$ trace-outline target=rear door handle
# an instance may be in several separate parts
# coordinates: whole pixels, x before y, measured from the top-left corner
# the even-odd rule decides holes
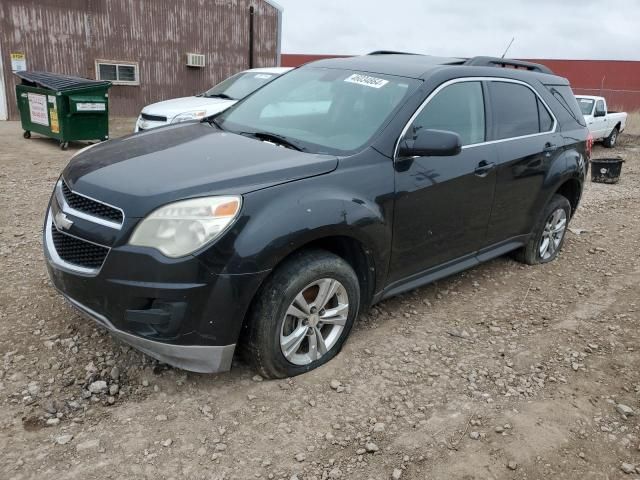
[[[554,152],[559,147],[555,144],[553,144],[549,142],[547,142],[544,147],[542,152],[546,154],[546,156],[550,156],[552,152]]]
[[[487,162],[486,160],[482,160],[484,161],[479,162],[478,166],[474,171],[475,175],[481,177],[486,177],[488,173],[496,167],[496,166],[495,162]]]

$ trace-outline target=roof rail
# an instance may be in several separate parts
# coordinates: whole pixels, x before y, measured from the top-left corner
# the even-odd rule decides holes
[[[484,56],[479,56],[468,59],[464,63],[464,65],[473,66],[481,66],[500,67],[505,68],[509,67],[519,69],[527,69],[525,70],[549,74],[553,74],[553,71],[543,65],[536,63],[517,60]]]
[[[420,55],[422,54],[408,52],[404,52],[387,50],[379,50],[368,53],[367,55],[416,55]]]

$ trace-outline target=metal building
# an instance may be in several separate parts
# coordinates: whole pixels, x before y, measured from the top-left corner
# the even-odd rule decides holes
[[[111,80],[114,85],[110,91],[110,110],[113,115],[136,116],[144,105],[160,100],[198,93],[233,74],[246,68],[276,66],[280,64],[282,8],[270,0],[1,0],[0,5],[0,119],[18,119],[15,95],[16,76],[12,72],[19,70],[39,70],[90,78]]]
[[[570,81],[575,94],[593,95],[604,96],[607,100],[608,106],[615,109],[625,110],[630,112],[640,110],[640,61],[600,60],[567,60],[545,59],[526,59],[528,60],[546,65],[557,74],[566,78]],[[282,54],[282,66],[295,67],[312,61],[340,56],[342,55],[285,54],[284,54]]]

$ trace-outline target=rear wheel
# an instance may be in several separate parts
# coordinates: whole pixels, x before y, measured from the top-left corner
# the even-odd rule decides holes
[[[616,144],[619,133],[619,131],[618,127],[615,127],[607,138],[603,141],[603,145],[608,148],[613,148]]]
[[[23,132],[23,136],[26,140],[27,139],[31,138],[31,132],[29,131],[25,131]]]
[[[350,265],[341,258],[328,252],[320,251],[310,251],[295,255],[276,270],[263,287],[251,310],[243,344],[245,355],[264,378],[280,378],[294,376],[311,370],[327,362],[337,354],[348,336],[358,312],[360,300],[360,290],[357,277]]]
[[[554,260],[562,248],[571,214],[571,206],[568,200],[564,196],[555,194],[545,208],[537,223],[529,241],[526,246],[516,252],[516,259],[521,262],[531,265],[550,262]]]

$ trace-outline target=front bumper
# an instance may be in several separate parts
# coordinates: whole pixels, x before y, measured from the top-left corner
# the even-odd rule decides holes
[[[63,294],[64,298],[83,315],[104,327],[113,335],[142,352],[160,361],[181,369],[202,373],[214,373],[227,371],[230,369],[235,348],[235,344],[220,346],[194,345],[174,345],[146,339],[117,329],[107,318],[83,305],[77,301]]]
[[[86,271],[64,261],[58,255],[50,233],[54,228],[62,235],[70,234],[57,228],[50,211],[45,224],[43,243],[49,276],[55,288],[78,310],[107,329],[117,337],[143,352],[161,361],[182,369],[205,373],[219,372],[228,370],[247,310],[255,293],[268,272],[233,274],[214,273],[193,255],[182,259],[169,259],[155,250],[125,245],[112,245],[101,267],[93,271]],[[70,216],[75,222],[80,222],[79,218]]]

